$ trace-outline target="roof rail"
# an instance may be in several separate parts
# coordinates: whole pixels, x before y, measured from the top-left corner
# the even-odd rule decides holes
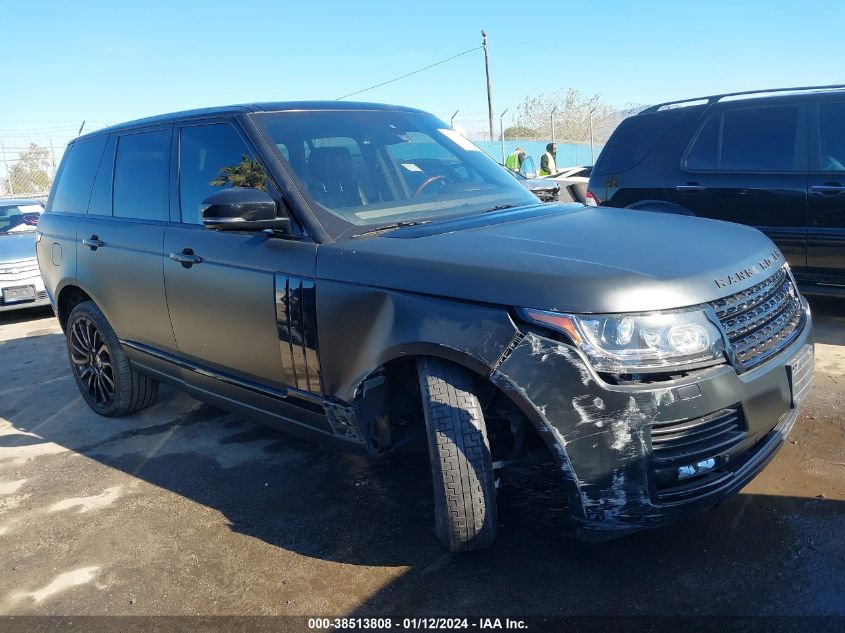
[[[830,85],[811,86],[753,90],[736,92],[693,98],[665,102],[654,105],[643,110],[638,114],[643,114],[655,112],[667,106],[694,102],[699,101],[706,101],[708,105],[715,103],[724,98],[737,96],[758,94],[788,92],[795,92],[816,90],[845,89],[845,84],[832,84]]]

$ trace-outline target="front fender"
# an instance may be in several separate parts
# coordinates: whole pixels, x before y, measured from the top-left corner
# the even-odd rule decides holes
[[[345,283],[319,280],[317,294],[317,310],[320,364],[325,395],[350,403],[360,383],[375,370],[389,362],[404,356],[425,355],[440,357],[462,365],[485,377],[516,335],[517,329],[506,308],[444,299]]]

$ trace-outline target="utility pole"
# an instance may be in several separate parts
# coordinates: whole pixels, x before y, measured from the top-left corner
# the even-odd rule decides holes
[[[593,112],[597,109],[598,105],[589,111],[589,131],[590,141],[591,161],[591,165],[594,165],[594,151],[593,128]]]
[[[453,123],[455,118],[459,112],[461,110],[457,109],[450,119],[450,126],[453,130],[454,128],[454,127]]]
[[[54,178],[56,174],[56,168],[55,153],[52,138],[49,141],[51,155],[52,171],[52,177]]]
[[[489,62],[489,53],[487,36],[486,32],[482,29],[481,32],[483,39],[483,45],[484,53],[487,88],[488,112],[489,132],[491,143],[494,139],[493,122],[493,113],[491,89],[491,84]]]
[[[552,110],[550,115],[551,129],[551,142],[555,144],[555,128],[554,115],[558,108],[557,104]]]
[[[501,149],[502,155],[502,163],[504,166],[506,162],[505,149],[505,140],[503,130],[503,118],[509,108],[506,108],[501,114],[499,118],[500,120]]]

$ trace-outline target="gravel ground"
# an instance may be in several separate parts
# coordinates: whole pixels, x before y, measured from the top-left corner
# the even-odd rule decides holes
[[[560,520],[560,497],[552,487],[512,487],[501,490],[500,536],[493,550],[467,556],[446,555],[432,536],[431,496],[426,463],[418,457],[377,465],[349,455],[330,453],[208,406],[164,387],[155,406],[139,414],[116,420],[100,419],[86,408],[69,374],[62,335],[49,310],[0,315],[0,614],[158,615],[237,614],[360,615],[398,613],[415,615],[696,614],[845,615],[845,356],[845,302],[816,302],[817,379],[790,439],[769,467],[738,495],[705,514],[671,527],[601,544],[580,545]]]

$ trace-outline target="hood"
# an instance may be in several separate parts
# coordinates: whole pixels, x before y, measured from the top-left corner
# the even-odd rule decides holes
[[[319,247],[317,270],[319,278],[508,306],[586,313],[634,312],[678,308],[709,302],[752,286],[766,278],[784,258],[768,238],[751,227],[694,217],[621,209],[575,205],[547,204],[543,214],[528,217],[520,213],[503,213],[447,222],[440,222]]]
[[[15,262],[25,260],[30,260],[36,258],[35,241],[35,231],[20,233],[11,233],[0,236],[0,262],[4,263],[9,262]]]

